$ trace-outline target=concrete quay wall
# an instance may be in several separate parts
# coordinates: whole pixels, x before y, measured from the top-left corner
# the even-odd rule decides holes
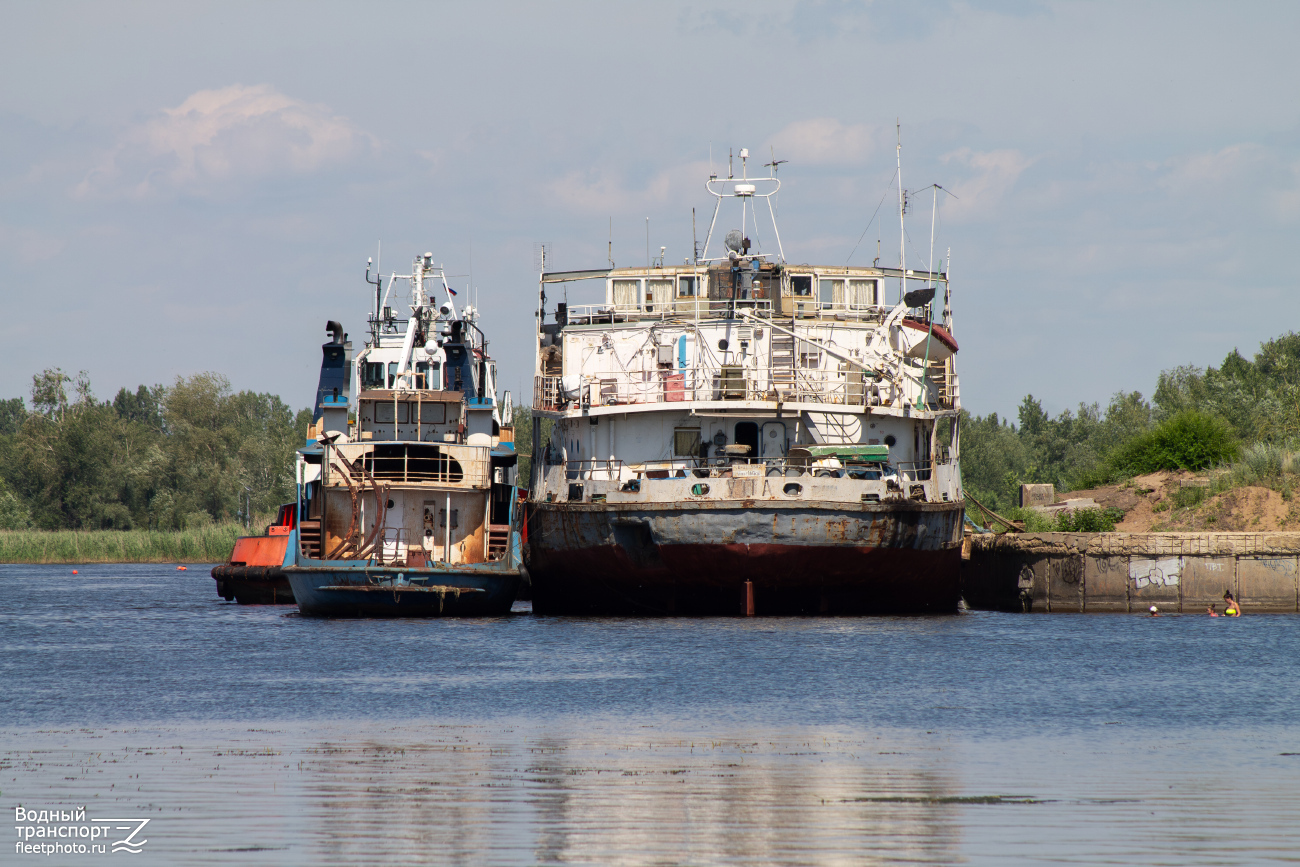
[[[1048,612],[1146,612],[1152,604],[1167,612],[1201,612],[1214,603],[1222,614],[1225,589],[1241,602],[1243,612],[1300,612],[1300,533],[1068,533],[1010,534],[977,534],[969,537],[969,558],[962,561],[962,596],[972,609]]]

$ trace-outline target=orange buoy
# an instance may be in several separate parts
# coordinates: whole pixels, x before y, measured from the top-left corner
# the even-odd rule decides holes
[[[78,575],[78,570],[74,569],[73,571],[72,569],[72,574],[76,575],[77,573]]]
[[[183,566],[178,566],[177,569],[179,571],[187,571],[187,567]]]

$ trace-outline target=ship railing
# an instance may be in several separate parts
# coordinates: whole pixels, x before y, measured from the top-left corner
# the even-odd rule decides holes
[[[931,461],[921,461],[919,462],[901,462],[897,466],[901,482],[908,483],[928,481],[932,478],[933,467]]]
[[[865,321],[882,321],[890,310],[888,306],[871,303],[856,303],[844,301],[824,300],[805,295],[792,295],[783,297],[782,306],[785,315],[800,318],[848,318]]]
[[[871,481],[897,475],[901,477],[901,471],[889,465],[875,463],[843,465],[839,463],[805,457],[760,457],[719,456],[706,458],[688,457],[650,461],[628,466],[637,479],[657,480],[689,477],[710,478],[743,476],[788,477],[808,476],[834,478],[848,478]]]
[[[434,484],[442,486],[483,487],[489,482],[490,460],[484,447],[411,442],[381,446],[387,453],[377,455],[374,447],[366,443],[337,444],[330,447],[338,456],[328,462],[327,484],[347,484],[333,479],[345,472],[353,485],[364,486],[373,483],[408,484]]]
[[[840,318],[867,322],[883,320],[891,310],[891,306],[872,303],[857,303],[820,299],[810,296],[791,295],[782,297],[779,304],[768,298],[732,298],[728,297],[683,296],[655,303],[631,304],[598,304],[572,305],[567,308],[567,323],[571,325],[611,325],[622,323],[660,320],[738,318],[738,311],[748,311],[761,318],[770,318],[774,315],[801,318]]]
[[[535,376],[533,400],[533,408],[544,410],[558,410],[568,403],[563,397],[562,376],[539,376]]]
[[[537,410],[558,411],[575,406],[590,407],[704,401],[755,400],[857,405],[881,402],[879,391],[861,372],[794,368],[749,369],[738,365],[725,365],[717,368],[602,372],[569,381],[567,390],[562,376],[535,376],[533,406]]]
[[[600,481],[614,481],[623,479],[624,463],[621,459],[588,459],[584,460],[565,460],[562,465],[566,480],[574,481],[586,479]]]
[[[401,565],[406,563],[410,544],[409,535],[406,528],[383,527],[380,545],[376,547],[374,555],[378,565]]]
[[[683,296],[655,303],[633,304],[603,304],[573,305],[567,308],[567,322],[571,325],[594,325],[644,321],[740,317],[736,311],[744,310],[762,318],[771,318],[773,306],[771,299],[755,298],[720,299],[697,296]]]

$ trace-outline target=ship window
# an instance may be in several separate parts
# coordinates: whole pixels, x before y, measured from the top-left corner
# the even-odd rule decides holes
[[[844,303],[844,280],[819,280],[819,291],[818,302],[823,307],[842,307]]]
[[[437,402],[435,403],[421,403],[420,418],[422,424],[444,424],[446,421],[446,403]]]
[[[391,424],[394,420],[394,403],[386,401],[377,401],[375,404],[375,422],[381,424],[386,423]]]
[[[876,280],[855,279],[848,282],[847,304],[852,309],[862,309],[876,305]]]
[[[388,388],[393,388],[395,384],[398,367],[398,362],[390,362],[388,365],[388,380],[387,384]]]
[[[821,363],[820,356],[820,352],[814,351],[801,351],[799,354],[799,367],[807,369],[815,369],[820,368]]]
[[[688,429],[675,429],[674,434],[674,456],[693,457],[698,454],[700,445],[700,428],[690,428]]]
[[[672,280],[655,279],[646,281],[646,310],[650,312],[657,310],[662,312],[671,300],[672,286]]]
[[[808,297],[812,296],[812,277],[807,275],[797,275],[791,277],[791,294],[795,296]]]
[[[377,388],[383,388],[385,383],[383,362],[363,362],[362,367],[362,388],[370,389]]]
[[[613,280],[613,302],[616,309],[625,311],[637,309],[637,298],[639,291],[640,280],[617,280]]]
[[[678,285],[678,295],[681,297],[693,297],[697,294],[696,287],[697,278],[693,276],[679,278]]]

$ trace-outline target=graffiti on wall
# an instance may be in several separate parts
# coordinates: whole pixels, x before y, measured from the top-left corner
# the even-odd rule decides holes
[[[1157,559],[1131,559],[1129,566],[1129,576],[1138,590],[1148,587],[1169,587],[1178,585],[1183,565],[1181,557]]]

